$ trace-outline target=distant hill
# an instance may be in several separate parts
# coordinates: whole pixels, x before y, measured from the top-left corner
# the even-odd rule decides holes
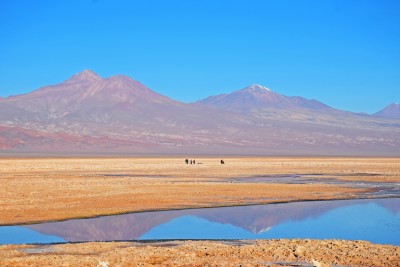
[[[88,69],[58,84],[45,86],[30,93],[0,99],[0,152],[7,153],[15,152],[99,153],[158,154],[196,154],[281,155],[400,155],[400,122],[375,115],[360,114],[338,110],[316,100],[310,100],[299,96],[293,97],[279,94],[259,85],[252,85],[232,93],[210,97],[191,104],[183,103],[159,94],[127,76],[119,75],[104,79]]]
[[[316,100],[309,100],[302,97],[289,97],[278,94],[265,87],[255,84],[240,90],[236,91],[230,94],[223,94],[209,97],[196,103],[200,105],[206,105],[221,108],[231,109],[245,111],[243,110],[266,109],[271,108],[292,110],[305,109],[309,109],[317,111],[320,110],[332,110],[332,108]]]
[[[396,103],[392,103],[383,109],[374,114],[376,116],[389,118],[398,119],[400,120],[400,104]]]

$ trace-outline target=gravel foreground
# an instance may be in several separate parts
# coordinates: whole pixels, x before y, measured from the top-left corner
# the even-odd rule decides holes
[[[274,240],[238,241],[173,241],[151,242],[96,242],[72,244],[42,245],[12,245],[0,246],[0,266],[98,266],[102,267],[121,266],[304,266],[388,266],[393,267],[400,266],[400,247],[391,245],[378,245],[363,241],[323,240],[296,239],[291,240],[278,239]]]

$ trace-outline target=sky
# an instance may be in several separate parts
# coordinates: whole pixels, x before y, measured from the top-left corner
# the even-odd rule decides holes
[[[335,108],[352,111],[373,113],[393,102],[400,102],[400,1],[396,0],[234,0],[60,0],[0,0],[0,97],[30,92],[42,86],[60,83],[76,73],[89,68],[104,78],[121,73],[141,82],[156,92],[184,102],[191,102],[213,95],[232,92],[253,84],[263,85],[280,94],[317,99]]]

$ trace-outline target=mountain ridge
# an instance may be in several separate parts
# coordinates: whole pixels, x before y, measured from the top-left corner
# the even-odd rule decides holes
[[[119,74],[111,76],[107,78],[103,78],[93,71],[89,69],[86,69],[73,75],[59,84],[43,86],[30,92],[17,95],[12,95],[4,97],[0,96],[0,100],[7,100],[26,95],[30,95],[35,92],[38,91],[52,90],[53,88],[62,84],[75,83],[89,82],[98,81],[112,81],[125,80],[125,81],[129,80],[141,86],[146,88],[147,91],[150,91],[159,95],[161,95],[151,90],[139,82],[126,75]],[[312,99],[305,98],[301,96],[287,96],[279,94],[268,88],[264,86],[257,84],[253,84],[246,87],[232,92],[209,96],[203,99],[198,100],[191,103],[187,103],[172,99],[173,100],[182,104],[202,104],[207,102],[211,102],[210,100],[228,96],[240,92],[246,92],[248,93],[252,91],[255,92],[266,91],[281,96],[291,99],[294,102],[299,101],[297,102],[307,101],[312,102],[323,107],[332,109],[339,110],[328,105],[316,99],[310,98]],[[356,114],[370,115],[375,116],[384,109],[390,106],[395,105],[400,106],[400,104],[396,103],[392,103],[380,110],[375,113],[371,114],[364,112],[356,112],[340,110],[340,111],[349,112]],[[163,97],[170,98],[165,96]]]
[[[381,110],[373,114],[375,116],[389,118],[396,119],[400,119],[400,104],[398,103],[392,103],[390,104]]]
[[[26,94],[0,99],[0,125],[4,131],[0,132],[0,151],[71,151],[76,150],[107,151],[111,153],[126,152],[155,154],[159,153],[248,154],[271,155],[284,154],[347,155],[364,154],[395,155],[400,154],[400,124],[394,119],[358,114],[334,109],[317,100],[281,95],[265,87],[258,85],[252,85],[231,93],[214,96],[189,104],[180,102],[159,94],[137,81],[123,75],[119,75],[103,78],[88,69],[72,76],[61,83],[42,87]]]
[[[279,94],[266,87],[254,84],[239,90],[238,90],[228,94],[222,94],[214,96],[211,96],[202,100],[197,101],[194,103],[198,105],[213,106],[219,108],[224,108],[246,110],[257,108],[290,108],[295,109],[299,108],[324,109],[334,109],[319,101],[312,99],[308,99],[298,96],[292,96],[290,97]]]

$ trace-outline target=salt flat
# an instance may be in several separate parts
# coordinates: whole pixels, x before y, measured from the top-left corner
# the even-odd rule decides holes
[[[220,164],[220,158],[196,157],[196,164],[185,164],[183,157],[159,157],[133,158],[0,158],[0,224],[6,225],[45,221],[51,221],[139,211],[242,205],[310,200],[363,198],[375,196],[380,184],[397,188],[400,181],[400,159],[396,158],[257,158],[224,158],[225,164]],[[136,258],[142,265],[169,262],[173,265],[183,265],[186,254],[195,255],[191,265],[213,264],[219,259],[229,265],[239,262],[247,262],[253,265],[260,261],[248,260],[253,257],[251,249],[282,248],[280,253],[272,251],[265,254],[265,261],[272,262],[271,266],[279,261],[288,262],[302,259],[308,262],[320,255],[320,260],[341,265],[354,264],[364,266],[373,259],[369,252],[372,248],[376,257],[384,260],[379,263],[374,260],[374,266],[395,266],[400,260],[398,247],[375,245],[365,242],[361,243],[346,241],[338,243],[327,251],[325,241],[312,241],[319,250],[310,247],[304,239],[294,246],[290,240],[280,240],[278,245],[262,241],[251,244],[251,248],[243,249],[232,244],[224,244],[216,242],[201,242],[183,243],[173,249],[177,262],[165,257],[171,250],[153,243],[150,247],[128,247],[123,244],[72,244],[52,246],[52,252],[43,252],[36,254],[23,250],[26,246],[22,245],[2,246],[0,250],[3,260],[2,264],[7,266],[38,265],[49,260],[55,265],[58,259],[63,262],[86,262],[90,266],[102,259],[110,259],[114,262],[120,262],[122,266],[129,266],[126,260],[136,253],[147,256]],[[305,257],[297,257],[284,251],[295,250],[298,245],[316,251]],[[187,247],[195,247],[202,244],[213,253],[214,257],[208,262],[206,256],[193,249],[190,254]],[[98,249],[110,247],[117,252],[111,258]],[[342,255],[343,251],[352,251],[352,246],[358,247],[357,256]],[[84,259],[79,251],[84,248],[90,250],[92,254]],[[232,256],[235,250],[240,250],[244,257],[236,259]],[[217,254],[222,252],[221,248],[227,252],[220,258],[216,258]],[[336,259],[327,256],[328,254],[337,255]],[[158,255],[150,257],[154,252]]]
[[[225,158],[225,164],[221,166],[219,158],[197,158],[196,164],[185,164],[184,158],[62,158],[22,159],[0,159],[0,181],[2,185],[0,192],[0,224],[20,224],[32,222],[104,215],[138,211],[238,205],[320,199],[345,199],[363,196],[372,189],[350,187],[343,184],[331,184],[323,182],[333,178],[343,181],[400,182],[400,159],[392,158]],[[282,175],[300,175],[319,183],[286,183],[280,179]],[[273,180],[276,174],[276,183],[253,183],[254,177],[267,176]]]

